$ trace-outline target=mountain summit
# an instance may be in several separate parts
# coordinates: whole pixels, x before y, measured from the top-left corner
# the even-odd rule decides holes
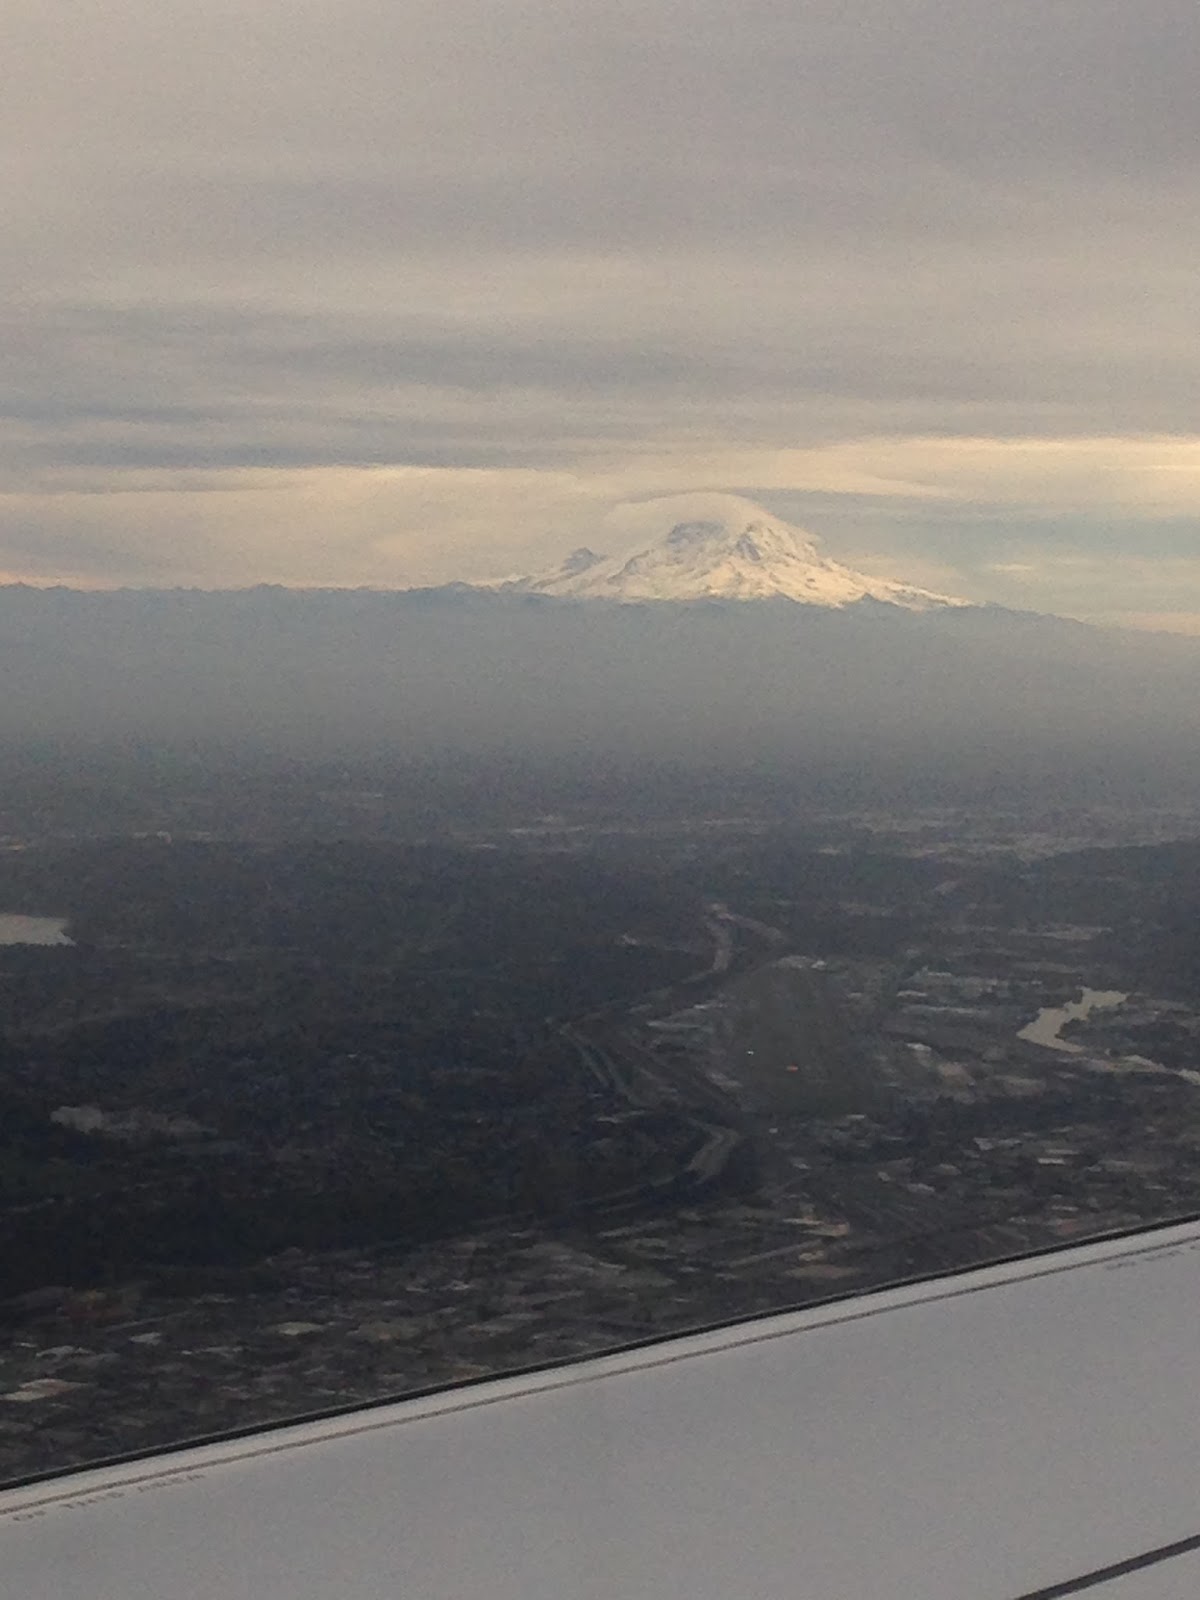
[[[560,567],[550,573],[519,579],[505,586],[524,592],[583,599],[608,599],[622,602],[787,599],[802,604],[839,609],[867,599],[917,611],[969,603],[906,584],[861,573],[823,556],[815,540],[750,501],[731,496],[672,497],[661,504],[664,533],[644,547],[613,557],[603,557],[584,547],[573,552]],[[703,511],[674,521],[679,511]]]

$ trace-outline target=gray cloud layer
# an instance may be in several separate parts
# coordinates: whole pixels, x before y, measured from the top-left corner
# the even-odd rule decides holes
[[[756,488],[721,476],[716,457],[861,439],[1193,436],[1200,377],[1195,261],[1200,258],[1200,12],[1191,0],[942,0],[747,0],[559,0],[265,0],[253,8],[132,0],[86,13],[14,0],[2,129],[7,168],[3,406],[7,421],[0,484],[20,501],[0,528],[0,569],[127,578],[171,568],[172,535],[138,524],[123,497],[110,535],[92,507],[82,525],[51,493],[84,472],[93,488],[151,468],[192,496],[204,471],[388,466],[605,473],[605,495],[620,494],[624,460],[686,458],[698,487]],[[867,545],[976,571],[1039,539],[1062,498],[950,494],[920,528],[846,489]],[[243,572],[206,533],[174,558],[178,572],[235,582]],[[1063,526],[1083,554],[1130,508],[1089,504]],[[469,565],[475,534],[445,503],[447,565]],[[1174,492],[1160,509],[1172,528],[1200,512],[1200,476],[1193,498]],[[262,575],[293,576],[278,540],[263,555]],[[794,483],[796,509],[822,511],[811,484]],[[359,565],[331,560],[325,578],[362,579]],[[845,515],[829,510],[821,531],[847,538]]]

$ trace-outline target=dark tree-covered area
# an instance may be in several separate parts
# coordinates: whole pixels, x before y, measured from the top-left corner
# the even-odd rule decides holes
[[[608,1214],[688,1191],[687,1164],[701,1141],[688,1116],[629,1106],[586,1074],[559,1031],[566,1018],[675,982],[701,963],[695,889],[661,864],[631,873],[600,857],[344,843],[268,847],[142,838],[15,852],[0,858],[0,905],[67,916],[71,948],[0,947],[0,1194],[5,1238],[0,1298],[44,1284],[91,1285],[149,1271],[167,1281],[180,1272],[249,1262],[291,1246],[321,1249],[385,1240],[427,1240],[504,1217]]]

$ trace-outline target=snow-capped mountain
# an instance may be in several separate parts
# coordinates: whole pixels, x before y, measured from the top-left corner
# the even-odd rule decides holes
[[[525,592],[582,599],[597,598],[626,602],[785,599],[803,604],[839,609],[867,599],[919,611],[969,603],[900,582],[860,573],[823,555],[814,539],[751,502],[734,496],[704,496],[701,514],[675,519],[689,497],[673,497],[661,503],[664,532],[648,544],[614,557],[603,557],[586,548],[576,549],[555,571],[514,581],[505,586]]]

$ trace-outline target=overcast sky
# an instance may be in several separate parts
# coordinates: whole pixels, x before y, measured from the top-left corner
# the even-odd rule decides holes
[[[0,575],[37,582],[232,585],[260,581],[398,585],[527,569],[604,536],[621,501],[702,488],[748,494],[821,536],[833,556],[966,595],[1087,616],[1200,628],[1200,7],[1192,0],[255,0],[114,0],[68,7],[7,0],[1,162],[6,184],[0,285],[6,310]]]

